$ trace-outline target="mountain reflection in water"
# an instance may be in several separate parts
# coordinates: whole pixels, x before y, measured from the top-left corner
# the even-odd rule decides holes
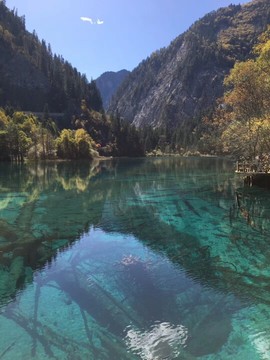
[[[232,164],[224,160],[206,159],[167,158],[162,159],[111,160],[94,163],[54,163],[34,166],[0,164],[0,358],[9,359],[35,358],[106,359],[267,359],[270,350],[269,319],[270,315],[268,223],[270,204],[267,193],[259,189],[241,189],[241,179],[234,177]]]

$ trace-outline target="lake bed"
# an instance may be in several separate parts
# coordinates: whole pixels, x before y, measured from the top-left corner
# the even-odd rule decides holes
[[[227,160],[214,158],[168,158],[108,160],[96,164],[78,163],[62,163],[32,166],[0,164],[0,359],[93,359],[97,360],[140,359],[190,359],[215,360],[270,359],[270,346],[269,229],[270,203],[268,190],[243,187],[242,179],[234,174],[233,164]]]

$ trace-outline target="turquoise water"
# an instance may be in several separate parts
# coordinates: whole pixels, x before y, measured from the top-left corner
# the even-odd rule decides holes
[[[158,158],[154,159],[116,160],[90,164],[63,163],[34,166],[0,164],[0,359],[8,360],[27,359],[86,359],[103,360],[140,359],[147,360],[158,359],[245,360],[270,359],[270,192],[265,190],[243,187],[241,179],[233,174],[233,164],[225,160],[211,159]]]

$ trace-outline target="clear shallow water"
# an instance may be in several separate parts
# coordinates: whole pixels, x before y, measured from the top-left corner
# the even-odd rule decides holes
[[[269,237],[270,195],[266,190],[243,188],[241,179],[233,175],[232,163],[215,159],[178,159],[156,159],[109,161],[90,165],[69,163],[36,167],[0,165],[0,359],[94,359],[98,360],[143,359],[200,359],[204,360],[225,359],[270,359],[270,252]]]

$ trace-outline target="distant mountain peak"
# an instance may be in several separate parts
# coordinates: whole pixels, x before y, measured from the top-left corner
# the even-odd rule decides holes
[[[105,110],[108,109],[111,100],[113,96],[126,77],[130,72],[124,69],[117,72],[109,71],[106,72],[96,79],[96,84],[100,92],[102,98],[103,104]]]

